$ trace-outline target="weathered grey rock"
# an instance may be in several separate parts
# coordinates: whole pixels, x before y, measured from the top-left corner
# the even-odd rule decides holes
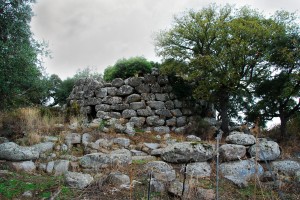
[[[121,114],[118,112],[109,112],[108,115],[110,118],[120,119],[121,118]]]
[[[254,145],[249,148],[249,152],[252,157],[255,157],[257,151],[257,158],[259,161],[268,160],[266,161],[275,160],[280,156],[280,151],[278,143],[277,143],[273,141],[266,141],[262,142],[258,142],[260,143]]]
[[[87,99],[86,98],[84,102],[84,106],[96,105],[101,104],[102,101],[101,98],[95,97],[91,97]]]
[[[161,93],[161,86],[157,83],[153,83],[155,84],[151,84],[151,93]]]
[[[129,108],[135,110],[141,109],[145,109],[146,107],[146,105],[144,101],[140,102],[134,102],[130,103],[130,104]]]
[[[100,138],[102,139],[99,139],[96,141],[95,142],[99,148],[100,147],[107,148],[113,145],[113,140],[104,138]]]
[[[22,195],[23,197],[28,198],[32,198],[33,196],[33,195],[32,191],[28,190],[30,191],[25,191]]]
[[[165,109],[165,107],[164,102],[160,101],[148,101],[147,104],[150,108],[157,110],[161,109]]]
[[[114,138],[113,141],[113,143],[117,144],[125,148],[127,148],[130,144],[130,139],[126,138]]]
[[[121,149],[113,151],[109,154],[99,153],[95,153],[84,155],[80,160],[80,165],[85,168],[95,168],[93,169],[105,168],[109,166],[114,166],[116,165],[125,166],[129,164],[131,164],[132,160],[131,154],[129,150],[125,149]]]
[[[157,80],[155,76],[150,74],[145,74],[144,77],[144,82],[147,83],[156,83]]]
[[[133,149],[129,151],[131,152],[131,153],[133,157],[132,157],[133,161],[134,159],[133,158],[135,156],[147,156],[148,154],[144,152],[137,150]]]
[[[172,116],[171,112],[167,109],[158,109],[160,110],[155,110],[155,114],[159,116],[161,117],[159,118],[168,118],[172,117]]]
[[[115,78],[115,79],[111,81],[112,86],[115,87],[119,88],[120,87],[125,84],[123,79],[119,78]]]
[[[164,149],[162,148],[158,148],[160,149],[153,149],[150,154],[153,156],[161,156],[162,153]]]
[[[94,179],[93,178],[90,174],[86,174],[74,172],[67,172],[64,174],[64,178],[67,185],[73,188],[83,189],[92,183]]]
[[[159,134],[166,134],[170,133],[170,128],[167,126],[157,126],[159,127],[155,127],[154,126],[153,131]]]
[[[166,121],[166,125],[169,126],[176,126],[176,123],[177,121],[175,117],[167,120]]]
[[[182,108],[181,110],[183,115],[188,116],[192,115],[193,113],[194,112],[190,109],[186,108]]]
[[[129,104],[114,104],[116,105],[111,105],[110,108],[111,110],[116,111],[122,111],[129,108]]]
[[[176,100],[175,98],[174,103],[175,108],[182,108],[182,101]]]
[[[168,100],[170,101],[166,101],[165,104],[166,109],[170,110],[174,109],[174,104],[172,100]]]
[[[105,99],[105,103],[112,105],[119,104],[123,103],[122,102],[122,97],[118,97],[114,96],[115,97],[108,97]]]
[[[126,119],[129,118],[138,116],[137,115],[137,114],[135,110],[133,110],[127,109],[122,112],[122,117]]]
[[[106,87],[107,91],[107,94],[111,96],[115,96],[117,92],[117,88],[115,87]]]
[[[246,180],[256,175],[260,176],[262,175],[264,171],[262,166],[259,163],[255,164],[255,162],[251,160],[242,160],[240,161],[228,162],[220,164],[220,172],[225,176],[233,176],[242,179],[246,179]],[[257,167],[257,172],[256,169],[256,165]]]
[[[184,187],[183,183],[177,180],[170,182],[170,184],[168,188],[168,192],[172,194],[173,195],[177,196],[182,197],[183,185]],[[183,191],[188,191],[188,187],[189,189],[188,185],[185,185],[185,190]]]
[[[179,127],[174,129],[174,132],[177,134],[184,134],[186,132],[186,128],[184,125],[183,127]]]
[[[194,162],[196,163],[191,163],[187,165],[185,170],[184,171],[184,166],[181,170],[181,172],[187,171],[186,172],[186,174],[190,177],[200,178],[201,177],[209,177],[211,174],[211,168],[209,163],[205,162]]]
[[[146,123],[150,126],[160,126],[164,125],[165,121],[164,119],[161,119],[157,116],[150,116],[146,118]]]
[[[113,125],[114,129],[117,133],[122,133],[126,130],[126,126],[124,126],[118,123],[117,123]]]
[[[143,143],[145,146],[152,150],[156,149],[160,147],[160,144],[156,143]]]
[[[96,97],[101,98],[103,98],[107,96],[107,89],[105,88],[100,88],[100,89],[95,91]]]
[[[181,117],[182,115],[182,113],[180,109],[175,109],[171,110],[172,115],[176,117]]]
[[[142,100],[149,101],[155,101],[155,94],[149,93],[142,93],[141,96]]]
[[[88,143],[92,142],[93,138],[93,136],[92,135],[88,133],[84,133],[82,136],[82,144],[85,146],[87,146]]]
[[[54,161],[51,161],[47,163],[46,172],[48,173],[52,173],[54,168]]]
[[[106,112],[110,111],[110,105],[106,104],[98,104],[100,105],[96,105],[95,108],[96,111],[102,111]]]
[[[105,181],[105,183],[116,187],[122,187],[122,185],[130,185],[130,179],[128,175],[123,174],[120,172],[111,172],[108,176]]]
[[[12,161],[17,161],[36,160],[38,157],[39,159],[39,153],[38,151],[33,149],[30,147],[26,147],[20,146],[13,142],[9,142],[1,144],[0,145],[0,159],[2,159]]]
[[[125,100],[125,102],[129,104],[130,103],[135,102],[139,102],[141,100],[141,96],[138,94],[132,94],[128,96]]]
[[[165,161],[173,163],[199,162],[206,161],[212,158],[213,156],[213,150],[214,152],[212,145],[208,144],[200,144],[202,143],[197,144],[190,142],[184,142],[180,143],[177,143],[170,145],[167,146],[164,150],[161,156],[161,158]]]
[[[168,76],[164,75],[160,75],[157,77],[157,81],[159,85],[165,85],[169,83]]]
[[[227,161],[237,160],[243,158],[245,156],[246,152],[246,147],[242,145],[230,144],[225,144],[221,146],[219,150],[220,152],[220,156],[222,160]]]
[[[256,141],[254,136],[253,135],[243,134],[233,134],[235,135],[231,135],[227,136],[225,141],[229,143],[241,145],[251,145],[255,144]]]
[[[296,172],[300,170],[300,163],[296,161],[290,160],[282,160],[280,161],[275,161],[271,162],[271,166],[272,170],[278,172],[289,175],[295,175]]]
[[[131,117],[129,121],[131,123],[133,123],[134,127],[138,127],[139,128],[143,127],[144,124],[146,119],[144,118],[146,117]]]
[[[187,141],[192,142],[200,142],[201,140],[201,138],[194,135],[188,135],[186,138]]]
[[[33,151],[35,151],[39,152],[39,154],[51,151],[53,150],[54,144],[53,142],[42,142],[44,143],[39,143],[30,147]]]
[[[152,178],[150,182],[151,193],[152,192],[165,192],[166,188],[164,182],[158,180],[154,178]]]
[[[151,90],[149,85],[147,84],[141,84],[137,86],[136,85],[135,89],[138,93],[142,94],[143,93],[149,93],[150,91]]]
[[[134,88],[128,85],[124,85],[120,87],[117,91],[117,95],[122,96],[126,96],[132,94],[134,90]]]
[[[171,166],[165,162],[161,161],[154,161],[150,162],[145,165],[145,169],[147,173],[149,173],[151,172],[154,178],[160,181],[166,182],[173,181],[176,179],[176,175],[175,171],[172,166]]]
[[[110,119],[109,113],[107,112],[102,111],[98,111],[96,115],[97,117],[101,119],[106,119],[104,120],[109,119]]]
[[[56,160],[55,162],[54,160],[54,165],[53,172],[54,170],[54,175],[57,176],[61,175],[68,171],[70,161],[66,160]]]
[[[145,109],[138,109],[137,112],[138,116],[140,116],[145,117],[154,115],[154,113],[148,105]]]
[[[31,173],[35,172],[36,168],[35,163],[31,161],[23,161],[21,162],[12,162],[11,164],[14,170],[15,169],[17,171],[21,171],[29,173]]]
[[[163,101],[164,102],[169,100],[170,99],[168,94],[166,93],[159,93],[155,94],[155,99],[158,101]]]
[[[68,145],[76,144],[80,144],[81,142],[81,135],[78,133],[68,133],[65,137],[65,143]]]
[[[129,122],[127,123],[126,124],[126,128],[124,132],[130,136],[136,135],[135,134],[136,132],[134,128],[134,123],[133,122]]]
[[[184,116],[180,117],[178,117],[177,120],[177,126],[180,127],[185,126],[187,123],[187,118]]]

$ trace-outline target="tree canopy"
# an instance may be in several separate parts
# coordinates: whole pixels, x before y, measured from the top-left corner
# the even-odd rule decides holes
[[[172,28],[168,30],[160,32],[156,38],[156,46],[157,54],[161,56],[165,59],[174,60],[173,64],[165,66],[164,72],[175,72],[180,75],[195,82],[196,86],[193,93],[195,97],[207,99],[215,104],[221,115],[222,121],[222,130],[228,133],[228,127],[229,119],[228,115],[230,106],[236,103],[236,94],[241,94],[247,92],[249,87],[254,79],[262,79],[266,74],[266,66],[262,64],[264,60],[268,45],[275,27],[275,23],[271,20],[267,19],[258,12],[247,7],[236,9],[229,5],[223,7],[219,7],[215,5],[211,5],[202,9],[198,12],[193,11],[189,11],[183,14],[183,16],[175,17],[175,22]]]
[[[14,107],[23,105],[40,104],[44,97],[43,78],[42,69],[39,61],[38,56],[44,53],[44,44],[37,41],[33,38],[29,23],[33,14],[31,8],[31,4],[35,1],[29,0],[18,1],[10,0],[5,0],[0,2],[0,82],[0,100],[1,98],[0,110],[13,108]]]
[[[150,73],[153,66],[157,65],[156,63],[147,61],[144,57],[132,57],[128,59],[123,58],[117,61],[113,66],[109,66],[105,69],[104,73],[104,77],[103,77],[105,81],[110,81],[114,79],[115,78],[127,78],[140,74]]]

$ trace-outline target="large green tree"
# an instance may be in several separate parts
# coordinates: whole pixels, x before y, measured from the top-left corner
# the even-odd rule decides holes
[[[248,114],[249,118],[257,116],[261,116],[265,119],[271,119],[275,117],[279,117],[281,122],[280,129],[282,138],[286,138],[288,136],[287,129],[287,124],[290,118],[292,117],[300,111],[300,28],[296,21],[296,15],[283,11],[275,13],[274,20],[279,26],[269,47],[267,59],[265,64],[270,66],[270,76],[266,79],[255,83],[254,92],[257,102],[252,106],[252,110]]]
[[[41,104],[45,95],[43,85],[44,78],[42,74],[42,70],[39,64],[38,56],[44,52],[44,45],[33,39],[29,24],[33,15],[31,5],[35,1],[31,0],[24,0],[20,1],[14,0],[2,0],[0,3],[0,77],[0,97],[1,101],[0,106],[0,110],[12,108],[18,106],[36,104]]]
[[[263,78],[266,73],[266,66],[262,64],[267,50],[267,46],[271,39],[275,23],[271,20],[267,19],[258,12],[247,7],[236,9],[232,6],[228,5],[221,7],[214,5],[204,8],[197,12],[193,11],[186,12],[181,16],[175,17],[175,22],[171,29],[159,33],[156,38],[156,46],[157,54],[161,56],[165,59],[172,59],[174,64],[165,66],[165,71],[170,72],[175,72],[185,78],[193,81],[197,84],[194,90],[194,97],[205,99],[215,103],[216,107],[220,113],[222,121],[221,127],[224,132],[228,132],[229,116],[229,108],[233,108],[238,95],[247,93],[253,80]]]

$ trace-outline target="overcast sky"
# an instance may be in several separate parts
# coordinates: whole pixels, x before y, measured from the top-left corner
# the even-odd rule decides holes
[[[160,61],[160,58],[156,57],[153,43],[153,35],[160,30],[170,27],[172,22],[173,16],[189,9],[198,10],[214,2],[223,5],[227,3],[234,4],[238,6],[249,5],[262,11],[267,15],[272,13],[277,10],[282,9],[292,12],[296,11],[300,9],[300,0],[221,0],[217,1],[207,0],[38,0],[33,8],[34,14],[31,25],[33,33],[38,40],[45,40],[49,45],[49,49],[53,58],[44,59],[44,66],[48,74],[58,74],[63,80],[67,77],[72,77],[78,69],[82,69],[88,66],[97,69],[97,71],[103,73],[104,69],[109,65],[113,65],[118,59],[136,56],[143,56],[149,60]]]

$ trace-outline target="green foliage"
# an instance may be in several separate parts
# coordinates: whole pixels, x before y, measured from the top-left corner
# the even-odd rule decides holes
[[[171,73],[175,73],[185,79],[195,82],[193,93],[194,97],[205,99],[215,104],[222,118],[222,128],[224,132],[228,132],[229,115],[230,109],[234,109],[236,104],[241,103],[242,98],[237,98],[238,95],[249,93],[253,81],[264,79],[268,74],[268,66],[261,64],[265,61],[268,50],[269,41],[271,41],[275,31],[279,27],[275,20],[266,18],[256,11],[246,7],[235,9],[233,6],[227,5],[223,7],[219,7],[213,4],[197,12],[193,11],[188,11],[184,15],[176,17],[173,27],[169,30],[160,32],[156,38],[156,44],[157,54],[161,56],[166,60],[173,60],[177,65],[168,65],[165,71]]]
[[[124,58],[119,60],[112,66],[107,67],[104,72],[104,80],[106,81],[110,81],[114,79],[115,78],[122,78],[124,79],[140,74],[150,73],[153,66],[158,66],[159,64],[152,62],[147,61],[144,57],[133,57],[128,59],[124,59]]]
[[[271,119],[274,117],[279,117],[281,121],[280,131],[282,137],[288,137],[287,124],[290,118],[300,112],[300,102],[299,98],[300,94],[300,67],[299,63],[300,59],[300,26],[296,23],[294,15],[283,11],[276,13],[274,19],[279,25],[270,45],[266,61],[266,65],[269,66],[270,74],[266,79],[259,81],[254,81],[253,85],[255,97],[259,100],[249,109],[248,116],[250,120],[258,116],[259,116],[263,119]]]
[[[33,14],[31,9],[31,5],[34,1],[30,0],[20,1],[6,0],[0,4],[0,85],[0,97],[1,99],[0,110],[9,109],[16,107],[42,103],[45,97],[44,78],[38,57],[47,53],[45,50],[45,44],[37,42],[32,36],[32,33],[29,25]]]
[[[72,77],[68,77],[67,79],[63,80],[60,79],[56,74],[52,74],[48,79],[48,97],[52,97],[53,98],[53,102],[50,106],[60,105],[61,106],[67,103],[67,99],[69,96],[76,82],[80,79],[87,78],[91,78],[95,79],[99,81],[102,81],[102,76],[101,74],[96,72],[92,69],[88,67],[82,70],[78,70],[76,74]]]

